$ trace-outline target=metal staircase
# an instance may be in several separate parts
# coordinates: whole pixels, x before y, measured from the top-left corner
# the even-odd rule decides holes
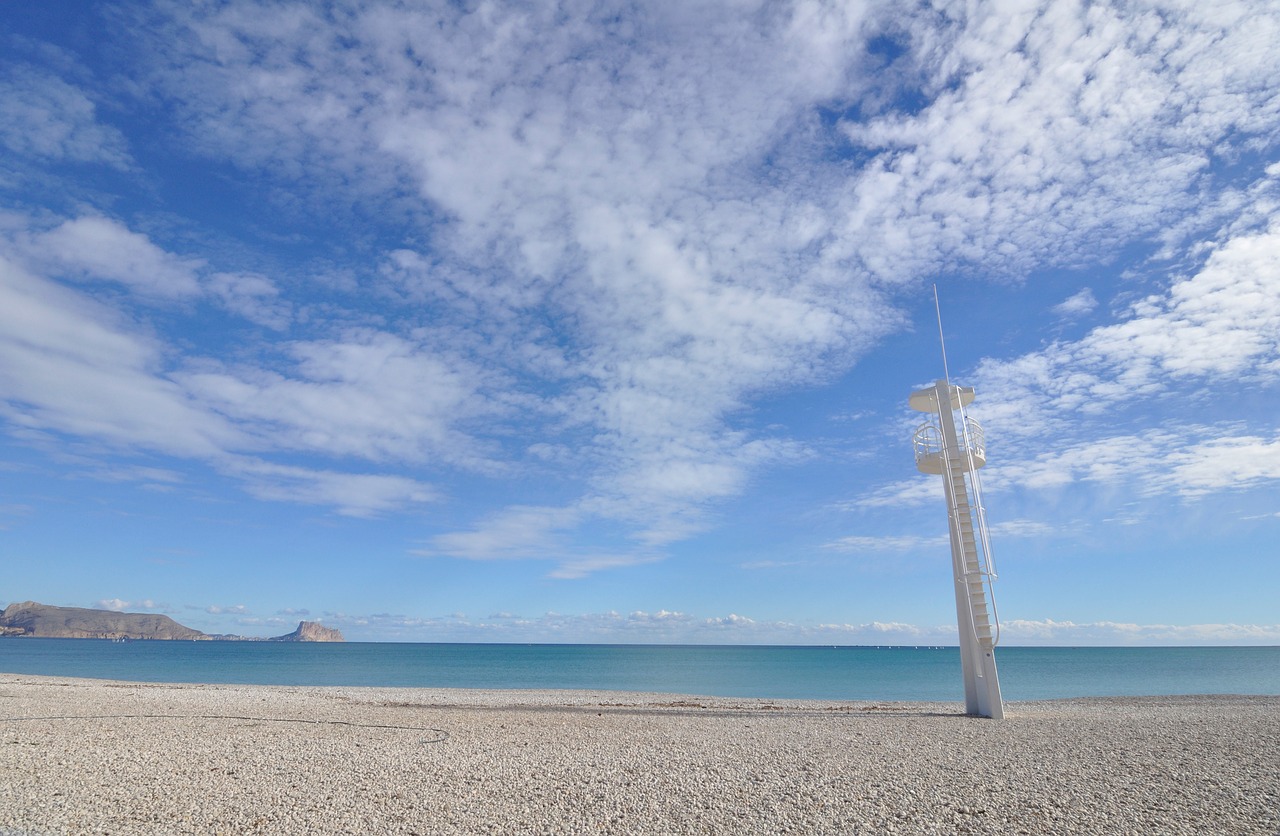
[[[966,584],[977,638],[983,649],[991,650],[999,641],[998,621],[994,618],[994,593],[991,582],[996,576],[993,566],[977,468],[986,463],[981,427],[962,413],[962,421],[965,431],[958,450],[948,452],[943,463],[951,495],[951,525],[957,533],[962,547],[962,559],[957,578]],[[973,498],[969,498],[971,485]]]

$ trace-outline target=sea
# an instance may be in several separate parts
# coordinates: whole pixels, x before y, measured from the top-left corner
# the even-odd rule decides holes
[[[0,638],[0,672],[147,682],[501,689],[572,689],[643,692],[748,698],[909,701],[963,700],[960,655],[957,647],[748,646],[389,643],[294,643],[199,641],[114,641],[79,639]],[[1003,647],[997,650],[998,671],[1005,700],[1039,700],[1077,697],[1203,694],[1280,694],[1280,647]]]

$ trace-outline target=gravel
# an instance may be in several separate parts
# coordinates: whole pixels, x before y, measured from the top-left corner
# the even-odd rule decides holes
[[[1008,704],[1003,722],[964,717],[960,704],[749,700],[616,692],[264,687],[127,683],[0,674],[0,834],[618,833],[1059,834],[1280,834],[1280,697],[1213,696],[1082,699]]]

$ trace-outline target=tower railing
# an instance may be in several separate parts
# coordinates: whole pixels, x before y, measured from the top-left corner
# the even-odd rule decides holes
[[[941,428],[932,422],[925,422],[918,427],[913,436],[913,444],[916,464],[920,465],[922,461],[928,457],[938,456],[943,452],[944,444]]]
[[[962,453],[971,471],[985,464],[985,438],[983,429],[977,421],[965,415],[962,422],[963,430],[962,449],[958,452]],[[927,457],[941,456],[945,446],[942,430],[937,424],[931,421],[926,421],[917,428],[913,437],[913,444],[917,466]]]

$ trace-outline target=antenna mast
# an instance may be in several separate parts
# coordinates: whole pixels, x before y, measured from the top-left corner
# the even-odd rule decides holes
[[[935,303],[935,308],[944,372],[944,379],[949,385],[949,372],[945,347],[945,338],[943,333],[942,318],[941,319],[939,296],[936,282],[933,286],[933,292]]]

